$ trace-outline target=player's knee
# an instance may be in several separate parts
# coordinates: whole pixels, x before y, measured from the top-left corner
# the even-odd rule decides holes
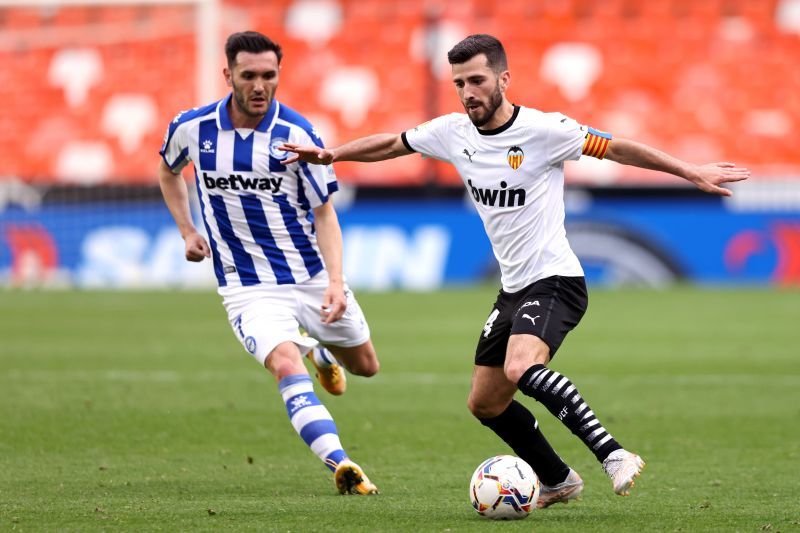
[[[503,408],[495,402],[482,398],[477,397],[471,394],[468,399],[467,406],[472,415],[479,419],[493,418],[502,414]]]
[[[366,357],[364,358],[360,358],[353,362],[348,369],[353,374],[365,377],[371,377],[378,373],[380,366],[379,362],[376,357]]]
[[[508,359],[504,367],[504,373],[507,379],[513,383],[516,384],[531,365],[528,360],[514,360],[508,361]]]
[[[518,383],[524,373],[532,366],[536,364],[548,364],[549,360],[549,346],[539,339],[531,336],[512,336],[509,343],[503,370],[506,378],[514,384]]]
[[[288,376],[299,373],[295,370],[295,367],[292,362],[284,358],[280,358],[269,356],[265,362],[265,366],[278,380]]]
[[[305,372],[305,367],[302,362],[299,352],[296,347],[283,344],[275,348],[267,357],[265,363],[265,367],[278,379],[282,379],[287,376]]]

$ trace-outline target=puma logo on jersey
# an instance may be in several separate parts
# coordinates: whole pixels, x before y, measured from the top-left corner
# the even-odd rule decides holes
[[[500,182],[501,189],[484,189],[473,186],[472,180],[467,180],[468,186],[474,200],[478,203],[489,206],[506,207],[525,206],[526,192],[524,189],[507,189],[507,184],[504,180]]]
[[[211,189],[218,188],[224,190],[254,190],[269,191],[277,194],[280,190],[283,178],[268,178],[244,177],[240,174],[231,174],[227,177],[218,177],[210,176],[205,172],[203,172],[203,180],[207,189]]]
[[[470,154],[467,148],[465,148],[462,153],[466,155],[469,159],[470,162],[472,162],[472,157],[476,152],[476,150],[474,151]]]
[[[527,314],[523,314],[522,317],[523,318],[529,318],[527,319],[531,320],[532,324],[535,325],[535,320],[541,316],[539,315],[538,315],[535,317],[531,317],[531,316]]]

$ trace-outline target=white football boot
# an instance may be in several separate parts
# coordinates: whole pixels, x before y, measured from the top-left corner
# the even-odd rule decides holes
[[[626,496],[630,495],[630,488],[634,486],[634,479],[640,475],[641,470],[645,467],[645,463],[642,458],[623,449],[618,449],[613,452],[604,460],[602,465],[607,475],[611,478],[614,492],[619,495]]]
[[[563,503],[567,504],[570,500],[578,499],[582,492],[584,485],[582,478],[575,471],[570,468],[568,475],[564,481],[553,486],[541,485],[539,496],[537,503],[537,508],[545,508],[556,503]]]

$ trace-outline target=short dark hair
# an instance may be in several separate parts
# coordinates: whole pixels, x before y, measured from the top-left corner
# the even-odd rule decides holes
[[[242,51],[253,53],[258,53],[272,51],[276,54],[279,65],[282,58],[282,51],[281,46],[259,32],[251,31],[232,33],[228,38],[225,45],[225,51],[229,67],[235,64],[237,54]]]
[[[474,34],[467,37],[455,45],[448,53],[448,60],[450,64],[460,64],[468,61],[479,54],[485,54],[487,61],[487,66],[497,74],[508,69],[507,57],[502,43],[496,38],[487,34]]]

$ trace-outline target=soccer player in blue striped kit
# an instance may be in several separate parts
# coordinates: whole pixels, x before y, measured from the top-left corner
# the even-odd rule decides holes
[[[219,101],[178,114],[169,125],[162,149],[158,173],[163,196],[185,242],[185,259],[198,262],[210,256],[232,329],[246,350],[275,376],[291,422],[297,433],[334,474],[334,482],[342,494],[376,494],[377,488],[343,450],[333,418],[316,395],[302,358],[305,354],[316,369],[320,382],[327,391],[337,395],[345,392],[346,378],[339,361],[353,374],[372,377],[380,368],[364,315],[342,276],[342,235],[330,195],[338,189],[333,167],[284,162],[289,154],[278,148],[287,142],[324,144],[306,118],[276,100],[282,54],[280,46],[257,32],[232,33],[225,45],[227,66],[222,72],[233,93]],[[192,160],[207,241],[193,225],[185,182],[179,173]]]

